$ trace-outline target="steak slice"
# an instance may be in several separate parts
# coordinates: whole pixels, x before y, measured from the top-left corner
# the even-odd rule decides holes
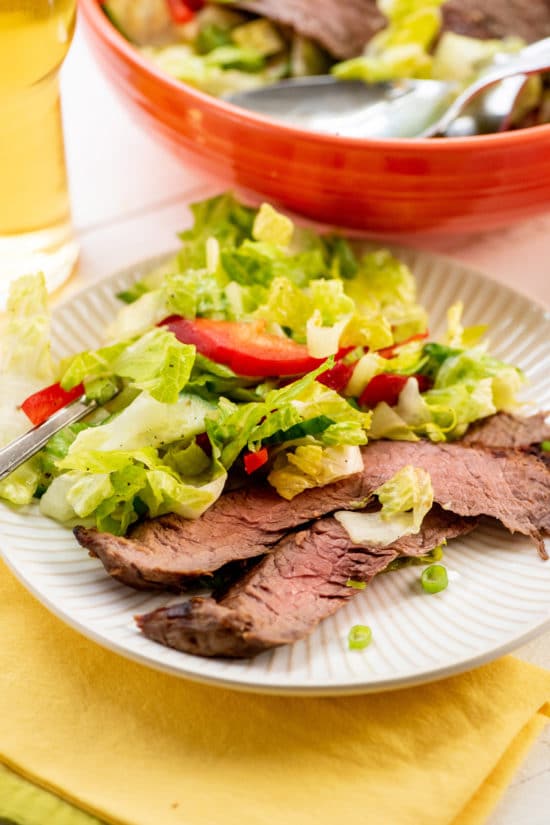
[[[300,34],[316,41],[336,58],[346,58],[355,56],[361,53],[365,45],[377,31],[385,26],[386,20],[378,8],[375,0],[297,0],[247,0],[233,4],[238,7],[253,12],[290,27]]]
[[[196,597],[179,604],[159,609],[135,618],[145,637],[185,652],[203,656],[248,657],[270,648],[299,640],[309,635],[320,621],[334,613],[359,591],[345,584],[350,579],[368,582],[398,556],[418,556],[430,551],[444,540],[470,531],[476,524],[475,520],[465,520],[435,507],[426,517],[419,534],[402,538],[387,547],[354,545],[344,529],[335,518],[325,517],[304,530],[289,535],[244,578],[232,586],[221,600]]]
[[[131,529],[126,538],[81,527],[75,528],[74,532],[79,543],[100,559],[108,573],[117,579],[137,589],[183,589],[191,579],[209,574],[232,561],[252,558],[263,554],[290,530],[328,512],[362,503],[362,475],[358,474],[325,487],[307,490],[290,502],[282,498],[267,484],[224,493],[198,520],[188,520],[173,514],[145,521]]]
[[[379,10],[376,0],[281,0],[245,0],[233,4],[242,9],[253,12],[290,27],[300,34],[315,40],[337,59],[350,58],[361,54],[365,46],[375,33],[386,25],[386,18]],[[469,36],[484,39],[517,36],[529,42],[550,36],[550,0],[493,0],[487,3],[481,3],[477,0],[447,0],[442,9],[442,29]]]
[[[550,0],[493,0],[483,3],[478,0],[447,0],[442,9],[443,15],[443,27],[456,33],[483,39],[518,36],[529,42],[550,36]]]
[[[339,509],[353,509],[362,504],[381,485],[403,467],[410,464],[426,470],[431,476],[435,501],[451,512],[465,517],[486,515],[498,520],[512,533],[518,532],[532,538],[542,558],[547,558],[543,537],[550,534],[550,468],[535,456],[516,450],[487,449],[455,443],[376,441],[363,448],[364,472],[326,486],[305,491],[289,502],[267,485],[226,493],[199,519],[191,521],[173,514],[146,521],[133,528],[126,539],[82,527],[75,528],[75,538],[95,556],[99,557],[108,573],[120,581],[138,589],[182,589],[194,578],[214,572],[229,562],[263,555],[290,530]]]
[[[538,457],[518,450],[487,449],[475,446],[464,446],[460,443],[436,444],[429,442],[396,442],[378,441],[370,443],[363,453],[365,466],[364,480],[373,490],[389,479],[402,467],[410,464],[425,470],[430,474],[434,493],[434,500],[444,508],[462,516],[488,516],[497,520],[512,533],[517,532],[532,538],[542,558],[548,558],[542,537],[550,534],[550,470]]]
[[[528,417],[521,417],[501,412],[475,423],[470,427],[464,437],[460,440],[462,444],[472,444],[492,448],[509,448],[526,450],[550,439],[550,424],[545,422],[550,413],[546,412],[541,412]]]

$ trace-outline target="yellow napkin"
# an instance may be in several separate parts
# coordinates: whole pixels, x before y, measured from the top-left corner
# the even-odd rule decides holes
[[[550,673],[508,657],[475,671],[434,684],[387,694],[357,697],[316,699],[257,696],[199,685],[152,671],[108,652],[69,629],[26,593],[4,566],[0,564],[0,762],[109,823],[136,825],[327,825],[354,819],[374,825],[480,825],[486,818],[527,749],[550,715]]]

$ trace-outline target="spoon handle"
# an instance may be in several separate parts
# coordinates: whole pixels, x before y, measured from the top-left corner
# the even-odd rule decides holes
[[[494,85],[512,76],[536,74],[550,70],[550,37],[526,49],[497,68],[488,72],[468,87],[459,95],[440,119],[421,134],[420,137],[431,137],[444,134],[451,124],[460,114],[463,108],[482,92]]]

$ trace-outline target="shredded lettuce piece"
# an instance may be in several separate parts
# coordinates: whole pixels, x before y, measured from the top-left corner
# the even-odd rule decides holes
[[[419,532],[424,518],[433,505],[433,490],[430,476],[425,470],[408,465],[399,471],[374,492],[382,506],[382,510],[375,512],[359,512],[339,511],[335,513],[335,517],[348,533],[353,543],[367,545],[371,544],[386,546],[405,535],[415,534]]]
[[[447,31],[442,34],[438,42],[433,55],[432,76],[437,79],[447,81],[456,81],[465,85],[475,79],[490,63],[497,53],[514,53],[525,45],[521,38],[511,37],[502,40],[494,39],[483,40]]]
[[[205,431],[207,416],[215,411],[215,405],[192,394],[182,393],[175,404],[159,402],[145,392],[141,392],[127,407],[100,426],[83,429],[76,437],[69,448],[69,455],[96,450],[114,451],[118,450],[133,451],[148,448],[160,448],[183,439],[189,439],[200,433]]]
[[[255,240],[286,247],[290,244],[292,238],[294,227],[292,222],[289,218],[278,212],[269,204],[263,202],[255,218],[252,230],[252,234]]]
[[[383,519],[389,520],[401,513],[411,513],[414,532],[416,533],[420,530],[424,517],[433,505],[433,490],[430,476],[424,469],[408,465],[397,472],[393,477],[378,488],[375,492],[382,506],[381,514]]]
[[[192,47],[186,44],[179,44],[161,47],[145,47],[140,51],[166,73],[192,86],[215,96],[221,96],[232,92],[251,90],[265,85],[268,80],[262,70],[264,66],[264,58],[256,52],[223,45],[209,52],[204,56],[197,54]]]
[[[322,445],[359,445],[367,442],[366,432],[370,424],[370,413],[357,410],[335,391],[317,382],[315,378],[328,368],[326,363],[284,388],[268,390],[263,400],[242,404],[236,404],[224,398],[220,398],[216,411],[206,419],[206,426],[211,442],[219,452],[222,464],[227,468],[231,466],[245,447],[252,452],[261,447],[263,442],[278,434],[287,432],[297,425],[324,416],[331,424],[315,435],[315,439]]]
[[[416,301],[416,286],[414,278],[408,267],[396,258],[387,250],[382,249],[365,254],[361,259],[357,276],[344,282],[344,290],[355,302],[357,313],[367,318],[381,316],[387,325],[392,327],[395,340],[400,341],[427,330],[427,313]],[[377,348],[391,345],[393,339],[386,343],[380,343]]]
[[[267,18],[260,18],[234,28],[231,33],[231,38],[235,44],[244,49],[252,50],[264,57],[270,56],[279,52],[285,48],[285,44],[277,28]]]
[[[367,45],[363,55],[335,65],[331,72],[340,79],[358,79],[368,82],[375,82],[413,77],[429,77],[432,69],[432,58],[429,51],[439,32],[441,23],[440,7],[445,0],[379,0],[378,5],[388,19],[387,27],[375,35]]]
[[[363,469],[363,463],[359,446],[344,446],[324,447],[314,444],[298,446],[294,452],[285,452],[277,456],[273,468],[268,476],[268,481],[284,499],[290,500],[307,488],[322,486],[359,472]]]
[[[175,403],[190,377],[195,355],[195,347],[180,343],[167,328],[153,328],[137,339],[118,343],[98,350],[80,353],[72,358],[66,365],[61,380],[64,389],[68,389],[90,379],[117,376],[128,380],[133,387],[146,391],[156,400],[165,403]]]
[[[22,276],[11,284],[7,304],[6,318],[2,328],[2,348],[0,352],[0,371],[46,382],[54,380],[54,371],[50,349],[50,322],[47,293],[43,274]]]
[[[485,334],[487,330],[487,325],[478,325],[464,328],[462,324],[463,302],[459,301],[453,304],[447,311],[447,332],[445,338],[445,343],[452,348],[468,348],[476,345]]]
[[[122,536],[131,524],[145,511],[152,517],[174,511],[186,518],[197,518],[220,496],[225,483],[227,473],[217,459],[209,460],[203,452],[200,469],[197,462],[196,447],[191,451],[187,448],[180,451],[179,462],[173,453],[166,464],[155,447],[131,450],[109,449],[71,450],[58,463],[58,468],[66,472],[56,477],[42,497],[40,506],[43,513],[63,521],[92,517],[97,528]],[[177,460],[179,472],[173,467]]]
[[[29,420],[18,407],[22,400],[55,380],[56,375],[50,352],[50,321],[44,275],[22,276],[11,284],[5,314],[1,324],[0,334],[0,446],[8,443],[30,428]],[[28,461],[0,482],[0,497],[16,506],[30,503],[41,480],[39,463],[35,458]]]

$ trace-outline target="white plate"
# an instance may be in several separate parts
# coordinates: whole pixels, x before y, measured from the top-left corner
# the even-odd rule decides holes
[[[467,537],[452,542],[445,555],[450,579],[450,587],[439,595],[425,595],[418,586],[419,567],[380,576],[335,616],[324,621],[307,640],[268,652],[248,661],[210,660],[179,653],[145,639],[134,625],[133,616],[178,599],[173,596],[138,593],[108,578],[99,561],[90,558],[67,531],[29,507],[23,514],[0,504],[0,540],[3,557],[22,583],[56,615],[91,639],[127,657],[180,676],[243,690],[301,694],[331,694],[376,691],[429,681],[472,668],[518,646],[550,626],[550,562],[541,562],[534,546],[523,538],[513,538],[492,524],[482,527]],[[400,250],[398,254],[412,266],[419,283],[420,300],[429,308],[432,331],[443,327],[446,308],[460,297],[464,301],[466,324],[488,323],[493,353],[523,368],[532,383],[528,393],[539,408],[550,408],[550,317],[544,310],[512,291],[451,260]],[[77,295],[56,310],[54,322],[55,355],[59,356],[98,345],[98,333],[120,306],[113,295],[161,260],[154,259],[124,271]],[[374,635],[372,645],[363,652],[347,650],[346,636],[351,625],[370,624]]]

